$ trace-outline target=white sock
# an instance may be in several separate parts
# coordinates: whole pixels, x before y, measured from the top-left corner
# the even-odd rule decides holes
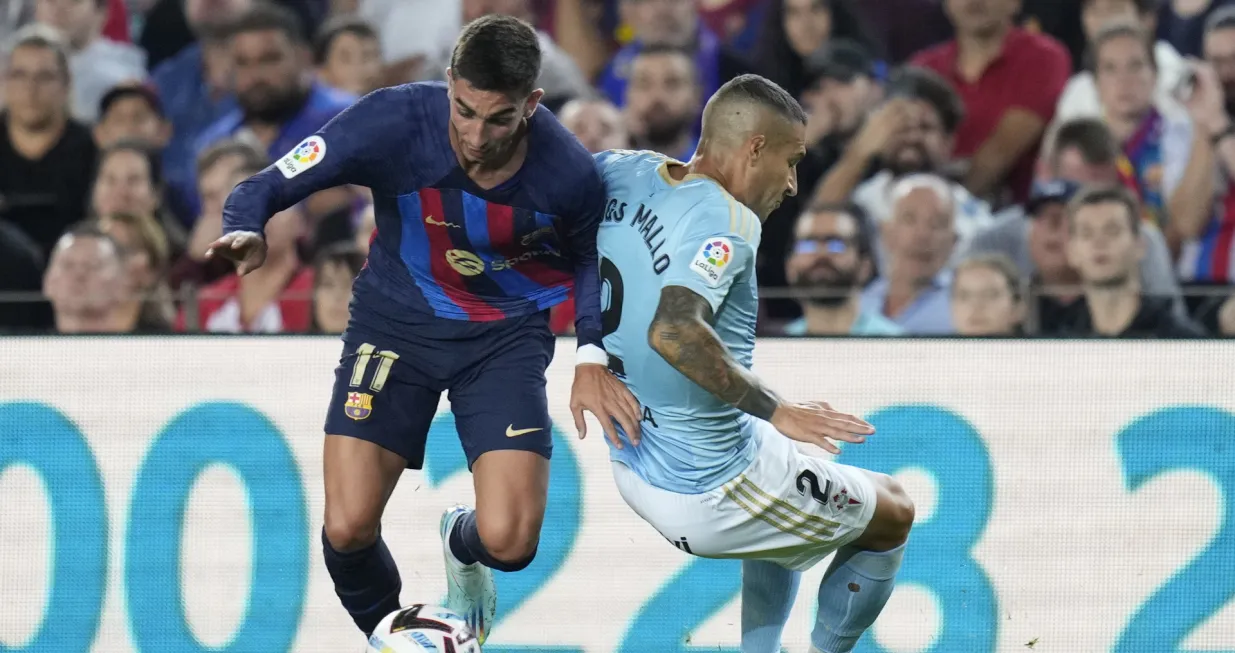
[[[852,650],[863,633],[873,624],[892,593],[896,573],[900,566],[904,550],[904,544],[887,552],[873,552],[847,547],[838,550],[819,587],[817,623],[812,634],[812,642],[818,653],[846,653]]]
[[[801,573],[783,567],[774,563],[760,560],[744,560],[742,568],[742,603],[741,628],[742,632],[741,653],[780,653],[781,636],[797,593]]]

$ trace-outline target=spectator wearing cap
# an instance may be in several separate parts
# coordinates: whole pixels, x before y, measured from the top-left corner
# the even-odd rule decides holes
[[[382,87],[383,68],[377,31],[368,23],[351,15],[340,15],[324,23],[313,44],[313,52],[318,77],[327,85],[358,97]]]
[[[1082,21],[1088,50],[1092,53],[1098,35],[1107,26],[1113,24],[1139,24],[1144,30],[1147,38],[1151,38],[1156,27],[1158,0],[1081,0]],[[1157,70],[1157,79],[1154,91],[1154,104],[1165,113],[1171,115],[1187,115],[1174,95],[1189,72],[1189,67],[1182,57],[1168,42],[1159,40],[1152,46],[1153,63]],[[1086,69],[1074,75],[1069,81],[1057,104],[1053,127],[1078,117],[1103,117],[1104,111],[1093,72]]]
[[[172,136],[164,152],[163,161],[167,180],[177,212],[183,218],[190,219],[197,213],[194,165],[197,149],[196,142],[207,127],[236,108],[236,101],[231,88],[232,61],[228,51],[224,28],[252,6],[253,0],[184,0],[184,18],[197,40],[152,70],[151,80],[163,107],[165,115],[172,125]]]
[[[666,46],[684,49],[694,54],[702,97],[709,97],[723,84],[738,75],[749,71],[749,65],[742,56],[724,45],[717,36],[700,23],[694,0],[617,0],[622,22],[630,28],[633,38],[610,57],[609,40],[599,33],[597,26],[584,9],[585,0],[560,0],[555,29],[559,42],[582,67],[586,76],[592,70],[598,71],[597,86],[615,105],[622,106],[626,98],[626,88],[636,55],[645,47]]]
[[[695,60],[689,51],[669,46],[649,46],[641,50],[632,60],[630,75],[626,88],[625,117],[634,147],[654,151],[681,161],[689,161],[699,143],[694,129],[703,106]]]
[[[117,86],[108,91],[101,99],[98,112],[99,118],[94,127],[93,133],[96,142],[100,148],[107,148],[122,140],[134,140],[143,142],[160,152],[169,142],[172,129],[170,123],[165,119],[159,99],[153,88],[146,85],[135,84]]]
[[[863,208],[877,226],[887,222],[892,216],[891,187],[906,176],[923,173],[945,177],[949,170],[955,132],[962,120],[963,110],[958,97],[942,78],[928,69],[908,67],[898,72],[886,89],[888,100],[869,116],[858,133],[851,141],[840,162],[829,171],[815,194],[818,200],[830,202],[850,200]],[[946,181],[952,195],[951,206],[955,212],[954,223],[962,248],[972,235],[992,222],[991,211],[986,203],[976,198],[961,184],[954,181]],[[887,265],[885,248],[877,241],[875,251],[881,268]]]
[[[880,276],[867,286],[861,296],[861,309],[878,313],[896,323],[911,335],[944,335],[953,333],[949,294],[951,275],[948,264],[954,253],[956,242],[954,197],[949,182],[935,175],[917,173],[898,180],[890,189],[893,216],[882,225],[882,240],[887,250],[887,266],[880,265]]]
[[[1025,315],[1021,282],[1016,266],[1008,258],[998,254],[979,255],[962,260],[953,273],[951,289],[951,304],[952,316],[957,335],[975,337],[1012,336],[1020,334]]]
[[[46,257],[66,228],[84,218],[97,151],[89,129],[69,117],[67,110],[69,91],[68,55],[58,32],[45,26],[33,24],[19,30],[4,67],[7,105],[0,114],[0,217],[22,229],[39,247]]]
[[[107,0],[36,0],[35,20],[60,30],[65,36],[70,52],[69,65],[72,88],[71,111],[75,118],[91,124],[96,119],[101,98],[111,88],[122,83],[143,80],[146,76],[145,53],[133,44],[113,41],[102,36],[102,28],[108,13]]]
[[[882,52],[882,47],[873,37],[868,27],[855,9],[855,4],[849,0],[772,0],[764,17],[763,31],[755,53],[755,65],[758,72],[776,82],[797,98],[809,87],[809,59],[823,47],[834,40],[843,39],[859,44],[865,51]]]
[[[967,161],[963,184],[978,197],[1002,199],[1006,190],[1015,201],[1022,201],[1028,194],[1040,140],[1054,113],[1056,103],[1072,71],[1069,55],[1055,39],[1013,26],[1020,3],[1016,0],[944,0],[944,7],[956,30],[956,39],[918,54],[912,62],[933,69],[948,81],[963,99],[965,118],[957,130],[954,156]]]
[[[757,272],[763,285],[778,287],[786,284],[782,255],[792,242],[794,226],[805,205],[809,205],[815,188],[824,175],[838,160],[868,114],[877,107],[884,97],[885,66],[872,58],[863,46],[849,39],[833,39],[808,58],[806,65],[806,87],[800,99],[809,116],[806,132],[807,151],[797,167],[798,193],[787,198],[764,224]],[[764,302],[768,315],[773,318],[787,318],[798,314],[798,306],[791,300],[770,299]]]
[[[1079,273],[1084,293],[1058,331],[1059,335],[1080,336],[1184,338],[1197,338],[1207,336],[1203,328],[1172,310],[1170,299],[1151,297],[1143,294],[1137,269],[1145,251],[1145,242],[1140,233],[1142,222],[1135,197],[1123,187],[1089,188],[1072,199],[1067,210],[1069,235],[1068,260]]]
[[[791,286],[802,293],[800,301],[802,317],[786,325],[783,334],[793,336],[820,335],[891,336],[904,334],[902,328],[876,311],[861,306],[861,289],[875,275],[870,228],[859,207],[851,205],[820,205],[813,206],[803,213],[797,221],[794,243],[786,264],[786,275]]]

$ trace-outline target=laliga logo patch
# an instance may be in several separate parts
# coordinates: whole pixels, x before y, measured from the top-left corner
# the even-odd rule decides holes
[[[733,247],[730,239],[720,237],[707,240],[689,266],[710,285],[714,287],[718,285],[733,258]]]
[[[304,141],[279,161],[278,168],[285,178],[290,179],[311,168],[322,160],[326,152],[326,143],[320,136],[311,136]]]

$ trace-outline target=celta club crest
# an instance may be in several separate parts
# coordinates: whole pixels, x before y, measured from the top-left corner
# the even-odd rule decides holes
[[[372,409],[372,395],[364,393],[352,392],[348,394],[344,407],[345,413],[349,418],[355,420],[363,420],[370,416]]]
[[[838,511],[842,511],[847,507],[853,505],[860,505],[860,501],[848,495],[847,489],[842,488],[839,492],[832,495],[831,502],[834,510]]]

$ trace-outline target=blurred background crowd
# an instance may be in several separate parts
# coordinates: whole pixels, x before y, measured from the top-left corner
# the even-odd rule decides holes
[[[995,335],[1197,337],[1235,336],[1235,0],[283,0],[0,0],[0,330],[47,332],[338,333],[346,326],[352,280],[364,262],[374,219],[366,188],[332,188],[273,218],[267,229],[269,259],[259,271],[239,279],[227,264],[203,259],[206,245],[221,235],[222,205],[231,188],[288,151],[363,94],[386,85],[443,78],[452,41],[466,22],[489,13],[513,14],[537,26],[542,38],[546,103],[592,152],[613,148],[650,149],[684,161],[695,151],[703,102],[717,87],[738,74],[757,71],[796,95],[809,113],[808,155],[799,167],[800,189],[765,224],[759,255],[763,335]],[[573,307],[555,309],[554,330],[571,332]]]

